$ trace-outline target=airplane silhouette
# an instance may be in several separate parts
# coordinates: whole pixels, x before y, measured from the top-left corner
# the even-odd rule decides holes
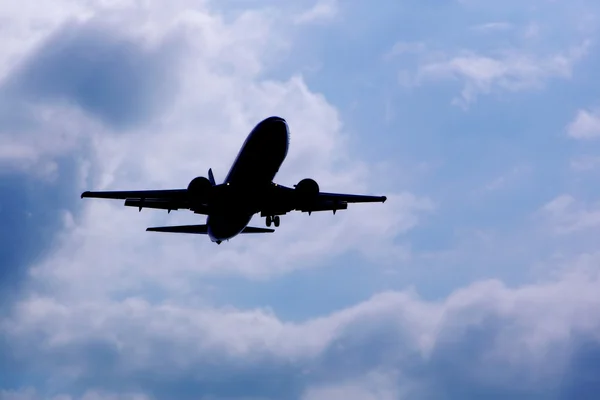
[[[292,211],[308,212],[329,211],[346,210],[349,203],[386,202],[386,196],[371,196],[320,192],[319,186],[315,180],[308,178],[303,179],[292,188],[283,186],[272,182],[287,155],[289,144],[289,131],[287,123],[283,118],[272,116],[258,123],[248,136],[237,156],[223,184],[216,184],[212,169],[208,170],[208,178],[199,176],[193,179],[186,189],[120,191],[85,191],[80,198],[125,199],[125,206],[138,207],[140,211],[144,208],[171,210],[188,209],[197,214],[207,215],[206,224],[146,228],[147,231],[198,234],[207,234],[212,242],[219,244],[240,234],[253,233],[272,233],[274,229],[247,226],[253,216],[258,213],[265,218],[267,227],[280,225],[280,216]]]

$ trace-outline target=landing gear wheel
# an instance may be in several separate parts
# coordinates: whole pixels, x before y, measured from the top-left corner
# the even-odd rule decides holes
[[[279,216],[275,216],[273,219],[273,220],[275,227],[279,227],[280,223],[280,218]]]
[[[272,220],[271,216],[267,216],[266,219],[266,226],[269,227],[271,226]]]

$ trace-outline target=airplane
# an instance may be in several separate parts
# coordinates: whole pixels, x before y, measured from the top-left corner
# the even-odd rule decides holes
[[[227,175],[223,183],[217,185],[211,168],[208,172],[208,177],[199,176],[195,178],[183,189],[119,191],[84,191],[80,198],[125,199],[124,205],[138,208],[140,212],[144,208],[171,210],[188,209],[196,214],[207,215],[206,224],[156,227],[149,227],[145,231],[196,234],[207,234],[211,241],[220,244],[233,238],[239,234],[260,233],[273,233],[274,229],[269,228],[272,224],[276,227],[280,227],[280,216],[292,211],[308,212],[309,216],[312,212],[346,210],[349,203],[386,202],[387,196],[372,196],[321,192],[318,184],[314,179],[308,178],[302,179],[292,188],[275,183],[273,181],[288,153],[290,133],[286,120],[277,116],[271,116],[258,123],[247,137]],[[257,213],[264,217],[267,228],[253,227],[248,226],[251,219]]]

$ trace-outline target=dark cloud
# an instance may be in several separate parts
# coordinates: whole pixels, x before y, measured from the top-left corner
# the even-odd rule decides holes
[[[176,85],[175,73],[179,54],[179,42],[173,39],[164,41],[160,46],[150,49],[130,38],[121,34],[114,27],[93,21],[84,23],[67,23],[49,37],[9,76],[1,90],[5,92],[4,96],[16,99],[23,97],[28,101],[64,102],[78,106],[116,128],[131,126],[151,117],[166,104]]]
[[[175,88],[174,74],[179,54],[176,40],[166,40],[157,48],[146,49],[139,43],[118,33],[109,26],[92,20],[85,23],[67,23],[51,35],[0,84],[0,145],[8,146],[0,151],[0,242],[0,302],[17,293],[26,266],[43,254],[60,225],[61,211],[72,208],[79,195],[76,191],[77,163],[72,154],[74,150],[87,151],[76,139],[82,127],[71,127],[73,121],[63,121],[59,115],[48,120],[40,119],[38,106],[64,103],[78,107],[115,128],[123,128],[146,121],[156,114]],[[58,164],[58,180],[49,182],[38,179],[34,170],[45,167],[44,162]],[[27,167],[18,168],[21,163]]]
[[[575,335],[578,339],[575,347],[570,359],[569,365],[561,379],[561,383],[560,398],[568,399],[589,400],[597,399],[600,392],[600,341],[596,338],[587,336]]]
[[[570,399],[570,396],[557,396],[561,391],[560,380],[546,379],[562,375],[562,371],[544,375],[536,361],[528,357],[520,358],[520,362],[512,362],[497,351],[507,334],[513,329],[515,346],[508,346],[506,352],[517,352],[518,344],[528,333],[515,329],[519,322],[512,317],[503,317],[490,310],[478,321],[460,322],[460,315],[452,315],[439,329],[435,345],[426,355],[422,354],[413,337],[409,334],[411,328],[398,323],[401,317],[369,321],[361,320],[344,330],[342,335],[333,342],[318,361],[318,368],[310,382],[325,385],[332,382],[357,381],[367,373],[375,371],[388,372],[391,376],[398,375],[396,385],[412,398],[444,400],[469,399]],[[550,364],[556,358],[556,367],[560,371],[560,360],[552,349],[542,359]],[[579,375],[578,369],[574,369],[568,373]],[[556,346],[565,346],[564,341]]]
[[[458,332],[452,333],[450,328],[447,332],[441,332],[441,339],[435,346],[428,361],[423,364],[420,378],[427,394],[436,399],[476,399],[480,398],[493,399],[529,399],[546,398],[556,392],[556,387],[547,381],[543,386],[528,380],[531,375],[536,375],[539,371],[527,370],[536,363],[521,362],[511,363],[506,359],[504,354],[492,356],[492,352],[497,351],[504,335],[514,327],[515,323],[514,319],[501,317],[493,314],[484,316],[481,321],[461,327]],[[506,348],[508,352],[519,351],[513,346]],[[516,343],[523,337],[522,333],[514,338]],[[551,359],[552,353],[548,354]]]
[[[19,174],[0,175],[0,300],[0,309],[19,291],[21,282],[25,275],[27,267],[43,257],[46,253],[57,231],[62,228],[62,212],[66,210],[77,210],[76,203],[79,198],[75,184],[77,176],[74,159],[66,157],[58,160],[58,179],[50,181],[40,180],[35,177]]]
[[[44,340],[43,336],[36,336],[29,345],[36,351],[26,350],[16,355],[0,354],[0,374],[7,373],[6,386],[0,381],[0,387],[16,389],[20,387],[36,387],[37,391],[51,396],[64,393],[79,397],[91,388],[117,393],[130,392],[143,392],[160,399],[266,399],[298,398],[307,383],[300,366],[272,359],[265,359],[253,361],[234,359],[223,354],[207,354],[205,358],[182,367],[171,356],[160,357],[161,353],[173,350],[171,343],[161,350],[160,345],[152,347],[151,361],[135,366],[127,362],[126,358],[136,356],[110,342],[101,340],[91,340],[65,347],[39,357],[39,348],[35,343]],[[74,367],[79,373],[75,379],[69,376]],[[34,377],[51,378],[39,383]],[[24,358],[37,359],[37,362],[23,362]],[[29,377],[25,379],[13,380],[14,376]],[[161,362],[160,359],[172,361]]]

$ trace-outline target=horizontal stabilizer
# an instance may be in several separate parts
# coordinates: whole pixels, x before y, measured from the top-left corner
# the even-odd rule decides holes
[[[147,228],[146,231],[161,232],[179,233],[196,234],[207,234],[208,230],[207,225],[203,224],[204,225],[188,225],[176,226],[154,227]],[[242,230],[241,234],[252,233],[272,233],[276,230],[272,229],[253,227],[247,227]]]

